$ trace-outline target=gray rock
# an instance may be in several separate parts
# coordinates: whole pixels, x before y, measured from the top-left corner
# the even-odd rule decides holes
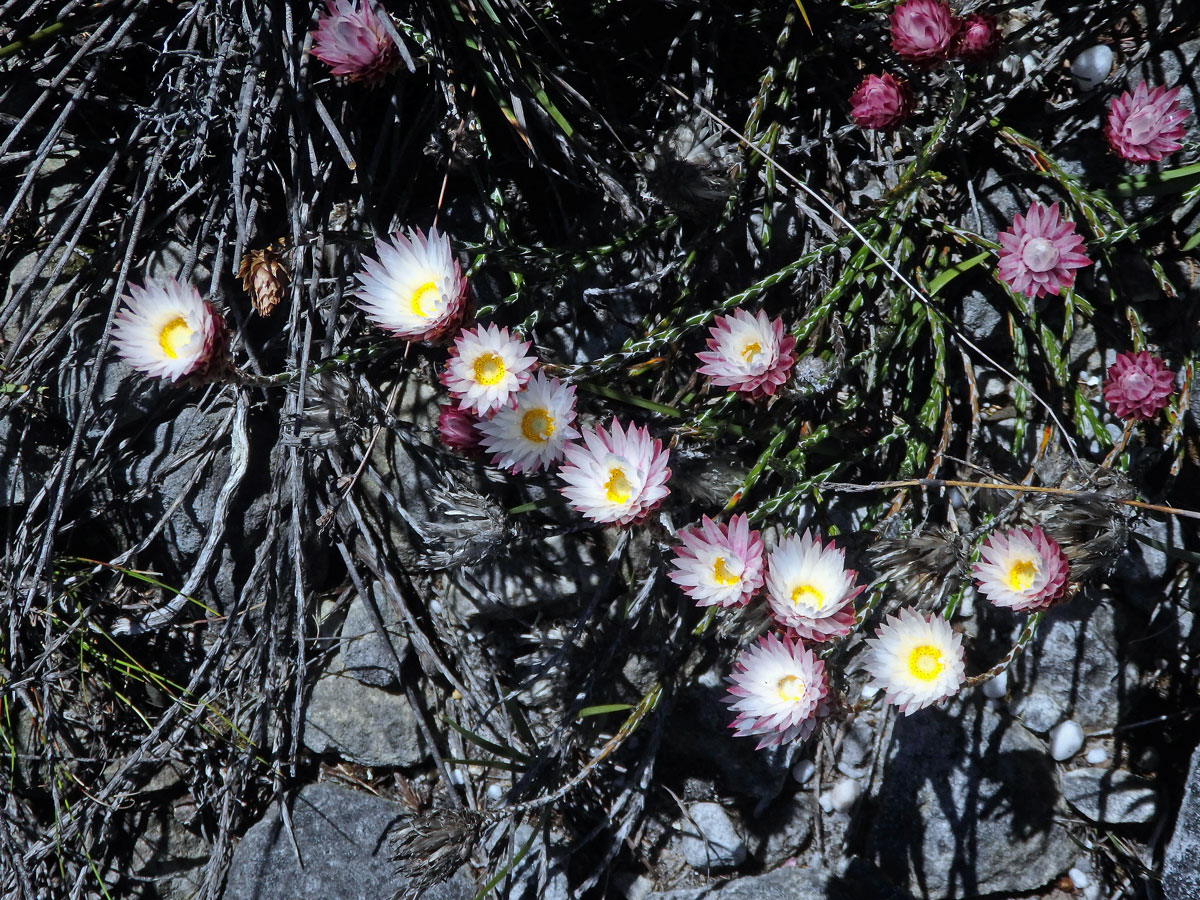
[[[1124,554],[1118,561],[1113,573],[1123,588],[1128,600],[1144,611],[1151,611],[1162,598],[1161,582],[1172,570],[1173,560],[1162,550],[1131,537]],[[1131,530],[1169,548],[1187,546],[1181,523],[1172,517],[1140,518]]]
[[[1196,747],[1191,758],[1189,771],[1173,834],[1167,847],[1163,862],[1162,881],[1164,896],[1169,900],[1193,900],[1200,897],[1200,867],[1196,864],[1200,856],[1200,747]]]
[[[741,864],[747,856],[747,847],[735,823],[720,804],[707,802],[693,803],[687,808],[688,815],[679,821],[677,827],[682,835],[682,850],[687,861],[693,868],[703,871],[733,867]]]
[[[1001,324],[1003,317],[994,300],[978,291],[971,291],[964,297],[959,322],[964,331],[975,341],[986,341],[995,336]]]
[[[647,894],[644,900],[760,900],[864,900],[911,900],[908,896],[887,883],[873,868],[855,859],[843,874],[837,875],[825,869],[786,866],[761,875],[743,877],[707,887],[681,889]]]
[[[139,803],[131,813],[130,829],[133,836],[133,874],[139,879],[152,880],[160,900],[187,900],[196,895],[203,885],[205,872],[211,849],[207,841],[183,824],[176,813],[170,797],[181,789],[180,773],[172,766],[168,765],[158,772],[148,785],[139,791]]]
[[[341,650],[346,674],[365,684],[380,687],[392,688],[399,684],[392,655],[383,644],[375,628],[366,598],[356,594],[349,607],[341,632]],[[399,661],[404,660],[408,647],[406,632],[395,605],[387,596],[381,585],[377,581],[369,588]]]
[[[766,867],[776,866],[793,857],[807,844],[812,832],[812,808],[813,800],[811,792],[798,792],[790,796],[778,798],[762,815],[744,823],[749,833],[747,841],[751,853],[759,863]]]
[[[1063,793],[1068,803],[1080,813],[1095,822],[1106,824],[1124,824],[1143,823],[1153,820],[1157,814],[1157,795],[1152,783],[1148,780],[1119,769],[1095,768],[1081,768],[1066,772],[1062,779]]]
[[[525,856],[514,866],[510,875],[510,887],[503,895],[509,900],[568,900],[570,893],[567,877],[567,860],[565,852],[548,849],[544,841],[534,838]],[[512,842],[513,854],[517,853],[529,842],[534,830],[528,823],[522,823],[517,828]]]
[[[1091,602],[1080,598],[1074,602],[1053,608],[1046,614],[1035,638],[1010,669],[1011,683],[1020,694],[1010,707],[1025,727],[1043,734],[1066,718],[1074,719],[1087,733],[1113,727],[1119,719],[1121,667],[1112,609],[1108,601]]]
[[[864,806],[871,823],[867,839],[868,854],[889,880],[927,898],[961,898],[993,893],[1013,893],[1038,889],[1065,872],[1078,852],[1064,828],[1057,824],[1059,794],[1052,765],[1043,744],[1007,716],[985,704],[969,700],[946,709],[928,709],[896,722],[882,782],[871,804]]]
[[[308,704],[304,732],[304,744],[317,754],[335,754],[347,760],[368,766],[412,766],[425,759],[427,752],[419,731],[415,714],[405,696],[367,685],[345,673],[343,661],[336,656],[328,670],[316,681]]]
[[[393,866],[387,858],[385,835],[407,812],[405,807],[395,802],[325,782],[302,788],[290,805],[295,848],[277,806],[247,832],[234,850],[223,900],[377,900],[391,895],[403,885],[393,874]],[[470,900],[475,889],[461,873],[424,894],[425,900]]]

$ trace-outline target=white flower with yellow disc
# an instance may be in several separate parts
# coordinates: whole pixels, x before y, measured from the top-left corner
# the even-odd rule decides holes
[[[168,279],[161,283],[150,283],[145,286],[130,285],[130,292],[114,319],[113,340],[120,355],[134,368],[152,376],[177,381],[187,376],[203,374],[224,355],[226,336],[224,320],[193,286]]]
[[[478,423],[475,427],[482,436],[482,447],[492,455],[495,465],[517,473],[525,471],[533,472],[544,466],[548,467],[562,457],[566,442],[580,435],[573,425],[575,417],[575,386],[566,386],[557,378],[547,378],[543,372],[538,372],[515,397],[515,405],[500,408],[492,418]]]
[[[473,329],[465,329],[456,337],[441,381],[464,409],[483,417],[502,407],[528,382],[536,357],[525,355],[531,344],[510,334],[508,329],[492,325]]]
[[[884,690],[886,701],[897,706],[906,715],[944,700],[958,691],[965,678],[965,664],[961,635],[955,632],[943,617],[936,615],[924,616],[909,608],[901,608],[897,615],[889,616],[876,632],[877,637],[868,640],[863,666],[871,676],[869,687]]]
[[[410,230],[406,236],[396,232],[388,241],[376,240],[377,259],[364,258],[362,271],[355,274],[360,286],[354,293],[362,310],[378,327],[408,341],[438,339],[460,324],[467,297],[467,283],[453,254],[449,240],[433,228],[426,237],[420,231]]]

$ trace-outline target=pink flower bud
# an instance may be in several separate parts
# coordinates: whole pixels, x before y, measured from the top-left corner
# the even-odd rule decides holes
[[[896,6],[889,19],[892,47],[903,59],[930,64],[947,58],[961,23],[944,0],[905,0]]]
[[[1191,113],[1176,103],[1180,88],[1169,89],[1160,86],[1152,89],[1143,81],[1137,85],[1132,95],[1126,91],[1112,101],[1105,133],[1112,148],[1123,159],[1133,162],[1155,162],[1180,149],[1185,130],[1182,124]]]
[[[881,75],[867,75],[850,97],[851,110],[850,115],[854,122],[861,127],[876,130],[890,130],[906,119],[912,111],[913,101],[912,94],[906,83],[886,72]]]
[[[1108,369],[1106,382],[1103,387],[1103,397],[1113,414],[1123,419],[1147,419],[1153,417],[1167,405],[1168,399],[1174,392],[1175,377],[1162,360],[1145,351],[1135,353],[1118,354],[1114,364]]]
[[[955,56],[967,60],[983,61],[995,58],[999,51],[1001,40],[1001,34],[996,19],[990,15],[978,13],[971,13],[964,18],[958,36],[955,48]]]

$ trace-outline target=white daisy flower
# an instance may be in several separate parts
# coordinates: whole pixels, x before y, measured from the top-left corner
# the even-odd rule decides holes
[[[770,320],[762,310],[754,316],[742,309],[736,309],[730,316],[719,316],[709,332],[708,350],[696,354],[703,364],[697,372],[713,377],[713,383],[752,398],[771,395],[787,381],[791,367],[795,362],[795,338],[784,334],[782,319]]]
[[[924,616],[909,608],[901,608],[897,616],[889,616],[876,632],[877,638],[868,639],[863,665],[872,677],[869,687],[885,690],[887,702],[897,705],[905,715],[938,702],[956,693],[965,679],[965,663],[961,635],[953,631],[948,622],[939,615]]]
[[[536,357],[524,355],[531,343],[517,339],[516,335],[510,336],[508,329],[491,326],[472,329],[464,329],[455,340],[441,380],[463,409],[485,416],[507,404],[511,397],[528,382]]]
[[[525,471],[534,472],[543,466],[548,467],[560,458],[568,441],[580,435],[572,424],[575,418],[575,386],[566,386],[557,378],[547,378],[543,372],[538,372],[515,397],[515,405],[501,407],[491,419],[478,422],[475,427],[482,434],[482,447],[493,455],[495,465],[517,473]]]
[[[1010,608],[1019,612],[1045,609],[1061,598],[1066,591],[1069,573],[1069,562],[1061,547],[1038,526],[1031,530],[1016,528],[1003,534],[993,533],[980,549],[981,561],[974,565],[973,571],[980,591],[997,606]]]
[[[744,515],[734,515],[726,526],[703,516],[700,527],[680,530],[678,535],[682,543],[676,550],[673,565],[677,569],[667,576],[677,584],[700,606],[720,605],[724,607],[747,603],[764,582],[763,563],[764,551],[760,533],[749,528],[749,518]]]
[[[164,283],[151,283],[143,287],[132,284],[124,305],[114,317],[113,340],[120,355],[134,368],[147,374],[175,382],[186,376],[204,374],[224,357],[227,337],[224,320],[211,304],[205,302],[195,287],[168,278]]]
[[[826,546],[806,530],[802,536],[788,535],[768,556],[768,574],[766,580],[770,613],[781,625],[805,640],[822,641],[850,632],[856,616],[851,602],[864,588],[855,586],[856,570],[846,570],[844,552],[830,544]]]
[[[736,736],[762,735],[756,749],[807,739],[817,727],[819,717],[827,713],[824,702],[828,691],[824,664],[797,639],[785,638],[782,642],[771,632],[759,639],[758,644],[743,651],[736,662],[733,673],[727,680],[731,685],[726,702],[739,714],[732,724]]]
[[[449,240],[433,228],[426,236],[411,228],[407,237],[398,232],[388,241],[376,240],[377,259],[363,258],[363,270],[355,274],[361,286],[354,292],[364,313],[379,327],[405,340],[435,340],[457,327],[463,314],[467,296],[467,282],[451,249]]]
[[[666,483],[671,473],[667,465],[670,452],[662,449],[661,441],[650,438],[649,430],[632,424],[625,430],[615,418],[608,433],[602,426],[582,431],[584,445],[568,444],[563,449],[568,461],[559,469],[559,477],[567,484],[561,490],[575,509],[597,523],[627,525],[641,522],[669,493]]]

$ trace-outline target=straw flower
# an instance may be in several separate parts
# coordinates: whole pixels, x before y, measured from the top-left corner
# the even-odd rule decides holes
[[[559,460],[568,441],[580,435],[572,424],[576,418],[574,386],[566,386],[557,378],[549,378],[539,371],[515,397],[512,405],[503,407],[489,420],[481,421],[475,426],[482,436],[482,447],[493,456],[493,462],[499,467],[518,473],[525,471],[534,472]]]
[[[667,576],[700,606],[718,605],[724,607],[745,604],[764,583],[763,564],[764,548],[759,532],[750,529],[748,516],[735,514],[727,525],[716,523],[705,515],[699,527],[681,530],[678,535],[682,543],[676,550],[673,565],[676,569]]]
[[[1103,387],[1103,397],[1113,414],[1124,419],[1150,419],[1164,408],[1174,391],[1175,376],[1167,367],[1163,360],[1146,351],[1141,352],[1118,354],[1114,363],[1107,371],[1107,378]]]
[[[528,382],[536,357],[524,355],[531,344],[510,335],[507,328],[498,328],[494,325],[463,330],[455,340],[441,381],[464,409],[486,416],[508,403],[512,396]]]
[[[743,651],[735,663],[733,673],[726,679],[731,685],[726,701],[738,714],[731,726],[737,736],[761,736],[757,749],[777,746],[782,743],[805,740],[813,733],[821,716],[826,714],[825,701],[828,691],[824,664],[797,639],[786,637],[782,640],[769,632],[754,646]]]
[[[325,10],[320,13],[316,29],[313,33],[312,54],[328,65],[334,75],[345,76],[352,81],[376,82],[399,67],[400,58],[395,45],[380,19],[372,9],[370,0],[328,0]]]
[[[1082,252],[1083,238],[1076,233],[1073,222],[1061,220],[1057,202],[1049,207],[1033,202],[1026,216],[1016,215],[1011,229],[999,234],[1000,249],[997,268],[998,277],[1014,291],[1036,298],[1045,294],[1057,295],[1061,289],[1073,287],[1076,269],[1091,265],[1091,260]]]
[[[895,7],[889,19],[892,47],[902,58],[916,62],[931,64],[948,56],[960,24],[949,6],[942,0],[905,0]]]
[[[1042,531],[1039,525],[1030,530],[1016,528],[1003,534],[993,533],[981,548],[981,560],[972,567],[979,590],[997,606],[1021,612],[1047,608],[1065,593],[1069,571],[1068,559],[1059,545]]]
[[[769,555],[766,582],[770,612],[779,624],[805,640],[822,641],[848,633],[854,624],[855,614],[852,602],[864,587],[855,585],[856,571],[846,569],[844,551],[811,536],[808,530],[802,536],[788,535]]]
[[[993,58],[998,54],[1001,42],[1001,34],[995,17],[982,13],[971,13],[964,18],[954,46],[954,56],[964,59],[975,61],[985,61]]]
[[[886,701],[899,707],[905,715],[939,702],[956,693],[965,679],[965,664],[961,638],[940,615],[926,617],[907,607],[899,610],[898,615],[888,616],[876,632],[876,638],[868,639],[863,666],[871,676],[869,687],[884,690]]]
[[[649,430],[631,424],[625,430],[615,418],[607,432],[602,425],[582,431],[583,445],[568,444],[563,448],[567,460],[557,474],[567,485],[560,489],[575,509],[589,519],[598,523],[628,525],[640,522],[670,494],[666,484],[670,476],[669,451],[663,449],[660,441],[650,437]]]
[[[795,338],[784,335],[782,319],[769,320],[764,311],[759,311],[756,317],[738,308],[729,316],[719,316],[709,332],[708,349],[697,354],[703,364],[698,373],[711,376],[714,384],[745,394],[750,398],[773,394],[778,387],[786,382],[790,367],[795,363]]]
[[[354,292],[365,314],[379,327],[405,340],[436,340],[457,327],[464,313],[467,295],[467,283],[453,254],[448,240],[434,228],[426,235],[410,229],[407,237],[397,232],[388,241],[376,240],[377,259],[363,258],[363,270],[355,275],[361,286]]]
[[[1161,86],[1150,89],[1144,80],[1136,86],[1132,95],[1126,90],[1112,101],[1104,132],[1113,150],[1123,159],[1137,163],[1160,161],[1166,155],[1181,149],[1181,141],[1186,132],[1183,123],[1191,113],[1176,101],[1181,88],[1167,89]]]
[[[889,130],[900,124],[910,115],[913,105],[913,95],[907,84],[889,73],[880,75],[868,74],[850,96],[850,116],[857,126],[874,130]]]
[[[475,426],[482,421],[477,415],[452,403],[440,404],[437,425],[440,438],[445,445],[461,453],[468,454],[475,452],[479,447],[481,435]]]
[[[169,278],[161,283],[150,283],[145,286],[131,285],[125,303],[114,318],[113,339],[119,354],[132,367],[149,375],[175,382],[189,376],[203,377],[223,364],[227,350],[227,334],[223,318],[212,305],[204,301],[196,288]]]

